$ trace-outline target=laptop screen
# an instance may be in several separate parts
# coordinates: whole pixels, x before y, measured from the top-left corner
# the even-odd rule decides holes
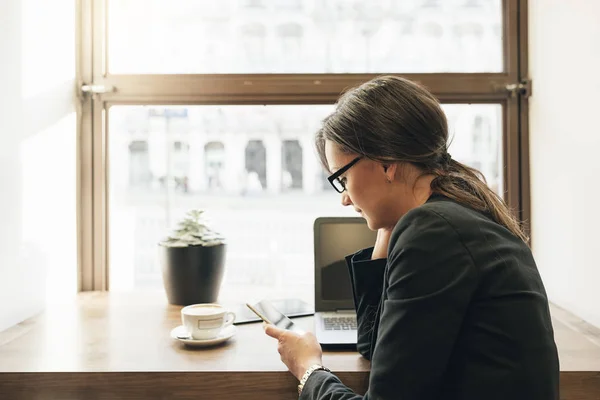
[[[332,311],[340,309],[352,309],[354,306],[350,279],[345,257],[360,250],[374,245],[376,237],[376,232],[371,231],[363,218],[351,217],[330,217],[326,218],[318,218],[315,222],[315,236],[315,311]]]

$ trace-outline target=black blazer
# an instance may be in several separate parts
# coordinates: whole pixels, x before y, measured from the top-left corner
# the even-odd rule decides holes
[[[559,398],[559,363],[546,293],[530,250],[521,240],[483,214],[458,204],[443,196],[433,195],[424,205],[408,212],[398,223],[391,236],[387,260],[369,260],[373,249],[366,249],[348,258],[358,321],[358,349],[363,356],[372,361],[368,390],[363,399],[427,400],[431,399],[492,400],[554,400]],[[307,380],[300,399],[359,399],[364,397],[355,394],[331,373],[316,371]]]

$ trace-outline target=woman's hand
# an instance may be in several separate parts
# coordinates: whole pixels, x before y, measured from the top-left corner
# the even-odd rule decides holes
[[[322,364],[322,349],[313,333],[298,333],[277,328],[273,325],[265,323],[264,327],[266,334],[278,340],[278,352],[280,353],[282,362],[286,365],[291,373],[299,380],[300,380],[308,368],[315,364]]]
[[[384,258],[387,258],[387,254],[389,245],[390,238],[392,233],[392,229],[382,228],[377,230],[377,236],[374,248],[372,254],[371,258],[372,260]]]

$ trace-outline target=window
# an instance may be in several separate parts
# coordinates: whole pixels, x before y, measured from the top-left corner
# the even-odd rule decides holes
[[[439,0],[425,0],[423,1],[423,5],[424,7],[433,8],[439,8],[440,6],[441,1]]]
[[[204,177],[200,175],[198,179],[199,187],[208,189],[206,191],[219,191],[225,189],[225,174],[227,165],[226,160],[225,148],[223,142],[209,142],[204,147],[204,166],[205,170]],[[195,173],[200,173],[200,169]]]
[[[303,157],[303,150],[300,144],[299,140],[285,140],[282,144],[282,167],[281,176],[282,182],[281,181],[282,191],[286,191],[294,189],[303,189],[303,168],[304,164]],[[314,162],[313,167],[319,168]]]
[[[433,60],[421,61],[419,55],[406,61],[411,51],[393,52],[391,58],[384,53],[372,51],[378,48],[397,48],[399,41],[416,41],[415,49],[421,49],[426,54],[436,53],[436,48],[448,46],[448,50],[457,54],[456,59],[464,58],[464,48],[451,38],[451,30],[442,26],[442,34],[423,41],[418,32],[405,32],[406,19],[411,19],[417,27],[432,19],[441,19],[444,26],[463,19],[467,12],[474,22],[487,27],[500,26],[502,21],[502,1],[488,0],[489,7],[466,8],[462,2],[422,1],[350,1],[324,0],[316,2],[305,0],[285,1],[290,8],[282,7],[283,1],[278,1],[273,8],[270,2],[254,0],[240,2],[238,7],[230,7],[227,2],[218,7],[199,6],[191,2],[172,3],[164,1],[128,0],[108,1],[108,72],[115,74],[170,74],[193,73],[203,74],[254,73],[301,73],[478,72],[503,72],[502,55],[503,41],[501,36],[486,36],[476,49],[499,53],[500,57],[483,64],[470,65],[470,59],[458,64],[441,55]],[[283,37],[302,38],[302,46],[307,50],[300,61],[292,56],[281,61],[279,47],[270,45],[272,40],[281,43]],[[293,34],[279,35],[277,31],[281,25],[292,25]],[[349,49],[343,62],[338,62],[337,48]],[[199,3],[221,4],[216,0],[207,0]],[[378,35],[377,32],[394,32],[401,34]],[[298,45],[292,44],[292,53]]]
[[[264,0],[244,0],[240,2],[242,3],[242,7],[249,9],[261,9],[266,7],[265,2]]]
[[[280,63],[282,64],[281,69],[284,72],[292,72],[299,71],[302,65],[303,47],[303,29],[301,25],[294,23],[289,23],[278,26],[276,32],[280,48]]]
[[[312,223],[318,215],[353,215],[353,211],[341,206],[339,196],[326,181],[313,148],[313,135],[322,119],[333,109],[331,105],[306,105],[230,106],[114,106],[109,112],[111,142],[110,152],[110,228],[111,248],[120,248],[129,243],[128,251],[111,251],[111,275],[110,287],[116,290],[137,290],[160,289],[162,284],[160,266],[156,257],[156,245],[178,218],[196,204],[205,207],[212,221],[228,240],[227,266],[223,296],[242,301],[241,295],[252,295],[247,290],[257,290],[275,296],[293,296],[312,302]],[[483,169],[491,187],[501,193],[503,175],[496,161],[502,150],[502,108],[498,105],[444,104],[444,109],[448,116],[453,141],[450,150],[454,158]],[[161,116],[162,124],[156,121],[149,141],[128,142],[129,132],[149,123],[129,116],[144,115],[149,119]],[[136,181],[119,181],[120,170],[136,171]],[[258,130],[248,128],[257,122],[256,115],[262,115],[261,121],[270,121]],[[186,116],[175,128],[167,121],[175,116]],[[131,152],[133,143],[140,156],[136,158]],[[293,289],[282,282],[295,282]]]
[[[302,9],[304,4],[302,0],[276,0],[275,3],[276,7],[277,7],[281,10],[298,11]]]
[[[130,187],[145,186],[151,183],[151,175],[149,162],[148,147],[147,141],[139,140],[134,140],[129,145],[129,161],[128,165],[129,177],[129,183]]]
[[[258,23],[253,23],[243,26],[241,30],[240,29],[241,45],[242,45],[240,50],[244,57],[241,61],[244,64],[251,65],[254,70],[261,71],[266,64],[265,56],[266,30],[264,26]]]
[[[246,301],[258,292],[266,297],[297,297],[312,303],[313,283],[312,223],[318,215],[354,215],[353,210],[341,206],[339,195],[331,188],[314,152],[313,136],[342,91],[384,73],[401,74],[424,84],[439,98],[448,117],[452,141],[450,152],[454,158],[481,169],[491,187],[527,219],[527,200],[521,187],[526,169],[520,143],[527,138],[519,123],[523,115],[520,106],[526,99],[502,90],[502,86],[519,81],[518,21],[501,19],[516,16],[517,0],[487,0],[484,7],[465,7],[465,2],[417,1],[376,1],[369,3],[354,1],[290,2],[290,8],[267,1],[223,2],[213,8],[194,2],[171,3],[136,0],[98,0],[99,7],[89,12],[95,27],[82,42],[91,56],[83,61],[82,80],[92,82],[95,77],[116,90],[84,98],[82,146],[82,286],[84,290],[163,290],[155,247],[182,214],[191,208],[204,207],[216,228],[226,236],[228,244],[225,278],[221,292],[222,301]],[[107,71],[100,79],[93,71]]]

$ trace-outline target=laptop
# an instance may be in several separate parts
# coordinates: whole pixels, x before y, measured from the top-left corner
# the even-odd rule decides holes
[[[324,346],[337,347],[355,347],[357,342],[357,330],[356,315],[350,277],[345,257],[360,250],[374,245],[377,233],[369,229],[364,219],[359,217],[318,217],[314,223],[315,311],[315,334],[320,344]]]

